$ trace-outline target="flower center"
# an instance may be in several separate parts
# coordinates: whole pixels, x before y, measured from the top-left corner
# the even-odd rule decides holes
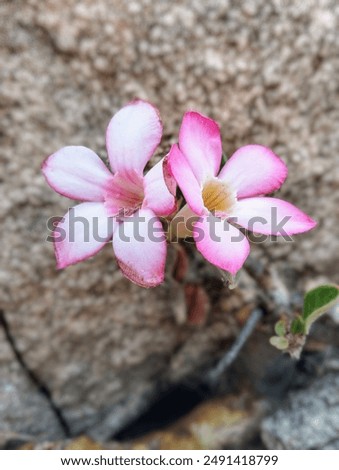
[[[123,211],[125,216],[131,215],[140,208],[144,199],[143,177],[134,171],[130,171],[128,172],[119,172],[115,173],[111,186],[108,191],[105,198],[105,205],[112,216],[118,214],[119,211]]]
[[[235,202],[235,196],[232,190],[223,182],[217,179],[211,179],[206,182],[203,187],[202,192],[202,196],[205,207],[212,213],[228,213],[232,208]]]

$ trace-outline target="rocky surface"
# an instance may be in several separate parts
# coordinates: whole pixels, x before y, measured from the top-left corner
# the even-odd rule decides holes
[[[2,360],[0,422],[3,429],[39,437],[58,438],[61,424],[51,410],[51,403],[61,414],[71,435],[84,433],[106,440],[145,405],[160,384],[174,382],[214,361],[237,330],[233,314],[254,304],[258,290],[255,282],[245,274],[238,290],[231,293],[198,263],[195,282],[203,284],[211,300],[211,310],[203,326],[186,323],[185,287],[173,279],[169,267],[165,285],[150,291],[131,285],[117,270],[109,245],[93,259],[60,272],[56,272],[52,246],[46,242],[48,218],[65,212],[70,202],[51,191],[41,176],[40,165],[46,155],[67,144],[88,145],[105,158],[104,132],[111,115],[134,96],[149,99],[160,109],[165,125],[165,136],[159,154],[166,152],[176,137],[183,112],[191,107],[220,121],[225,152],[230,155],[238,146],[253,142],[271,146],[286,162],[290,170],[289,177],[280,194],[313,216],[320,224],[315,231],[295,238],[294,243],[270,242],[253,247],[251,261],[261,260],[277,287],[273,292],[279,302],[293,299],[294,305],[300,306],[302,292],[309,278],[335,281],[339,249],[338,225],[333,222],[339,207],[335,184],[339,176],[335,166],[339,144],[338,124],[339,120],[338,95],[339,58],[337,53],[339,8],[335,0],[293,2],[288,0],[260,1],[173,1],[169,2],[88,0],[13,0],[0,3],[0,154],[1,164],[0,211],[1,235],[0,304],[17,348],[24,360],[25,366],[50,393],[49,407],[36,386],[28,380],[4,337]],[[173,266],[173,249],[169,257]]]
[[[11,441],[21,442],[14,433],[26,434],[26,439],[30,436],[34,436],[38,439],[43,440],[49,439],[54,440],[66,437],[65,436],[64,430],[55,416],[45,395],[40,390],[39,392],[15,357],[11,348],[2,330],[0,330],[0,414],[1,418],[0,425],[0,448],[3,447],[4,436],[6,435],[6,442]]]
[[[262,438],[268,449],[339,449],[339,372],[325,375],[324,377],[318,379],[307,389],[291,393],[288,399],[278,411],[263,421],[262,428]]]

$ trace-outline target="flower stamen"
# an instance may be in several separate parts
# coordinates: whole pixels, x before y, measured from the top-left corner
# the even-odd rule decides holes
[[[223,182],[217,179],[212,179],[207,181],[204,185],[202,192],[202,196],[205,207],[212,213],[225,213],[230,212],[235,202],[235,196],[232,190]]]

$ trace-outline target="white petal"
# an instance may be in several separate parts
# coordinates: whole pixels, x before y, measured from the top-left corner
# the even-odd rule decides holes
[[[111,120],[108,126],[106,136],[106,144],[111,166],[113,172],[122,172],[132,170],[142,173],[146,164],[153,154],[161,139],[162,135],[162,125],[158,110],[149,103],[141,100],[135,100],[118,111]]]
[[[161,223],[154,213],[148,209],[141,209],[132,216],[126,218],[121,222],[113,237],[113,248],[119,265],[124,275],[133,282],[138,285],[144,287],[155,287],[163,281],[167,248],[166,242]]]
[[[113,219],[108,217],[103,203],[88,202],[77,205],[69,210],[63,218],[57,225],[53,233],[55,252],[57,263],[57,267],[61,269],[86,259],[97,253],[112,237],[116,225]]]
[[[85,147],[79,146],[69,146],[61,149],[46,159],[42,167],[42,171],[49,185],[57,192],[72,199],[84,201],[93,201],[98,202],[104,200],[104,196],[111,183],[113,176],[99,157],[91,150]]]

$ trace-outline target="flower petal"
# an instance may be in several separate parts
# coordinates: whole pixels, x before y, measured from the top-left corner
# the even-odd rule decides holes
[[[219,125],[211,119],[204,116],[196,112],[186,112],[183,118],[179,134],[179,145],[180,149],[186,158],[199,183],[201,183],[208,177],[215,176],[219,170],[222,156],[222,148]]]
[[[165,182],[166,185],[169,191],[174,197],[176,196],[177,184],[170,170],[169,165],[168,158],[168,154],[167,156],[163,158],[163,174]]]
[[[115,233],[113,239],[113,248],[120,268],[125,276],[130,280],[136,284],[143,287],[154,287],[160,284],[164,279],[164,272],[167,248],[166,243],[166,238],[160,221],[150,209],[141,209],[132,216],[123,219]]]
[[[170,223],[169,230],[169,241],[176,241],[181,238],[181,239],[189,237],[193,237],[193,230],[195,222],[199,221],[199,216],[192,211],[187,204],[182,207],[178,213],[174,216]]]
[[[113,172],[134,170],[140,173],[142,173],[146,164],[153,154],[161,139],[162,135],[162,125],[158,110],[149,103],[141,100],[135,100],[124,107],[115,114],[108,125],[106,136],[106,144],[111,166]]]
[[[284,162],[268,148],[260,145],[248,145],[240,148],[231,156],[219,174],[219,178],[230,184],[237,193],[237,198],[244,198],[271,193],[281,187],[287,176],[288,171]]]
[[[164,177],[163,166],[164,159],[163,159],[155,165],[144,177],[144,187],[145,197],[143,207],[151,209],[156,215],[163,216],[169,215],[176,209],[176,203],[174,195],[170,193]]]
[[[233,211],[237,223],[246,228],[256,233],[263,234],[271,234],[283,236],[305,232],[310,230],[316,226],[316,222],[303,212],[293,205],[286,201],[271,197],[257,197],[245,199],[238,201]]]
[[[206,212],[202,197],[202,190],[188,162],[180,150],[177,144],[172,146],[167,158],[168,158],[168,168],[176,181],[190,207],[196,214],[200,215]]]
[[[110,188],[105,195],[105,206],[109,215],[113,216],[117,215],[120,210],[125,213],[125,215],[134,213],[140,206],[142,204],[144,197],[144,177],[135,171],[131,170],[128,172],[117,172],[114,174]]]
[[[112,219],[108,217],[103,203],[88,202],[77,205],[69,210],[63,218],[57,225],[53,233],[53,237],[57,266],[60,269],[84,260],[97,253],[112,237],[116,222]]]
[[[104,195],[112,180],[113,176],[99,157],[91,150],[82,146],[68,146],[61,149],[47,158],[42,166],[42,171],[49,185],[57,192],[72,199],[84,201],[93,201],[98,202],[104,200]]]
[[[226,221],[215,217],[210,214],[201,218],[195,225],[194,230],[194,237],[197,248],[208,261],[220,268],[229,272],[233,275],[242,267],[250,251],[249,243],[245,235],[238,229]]]

